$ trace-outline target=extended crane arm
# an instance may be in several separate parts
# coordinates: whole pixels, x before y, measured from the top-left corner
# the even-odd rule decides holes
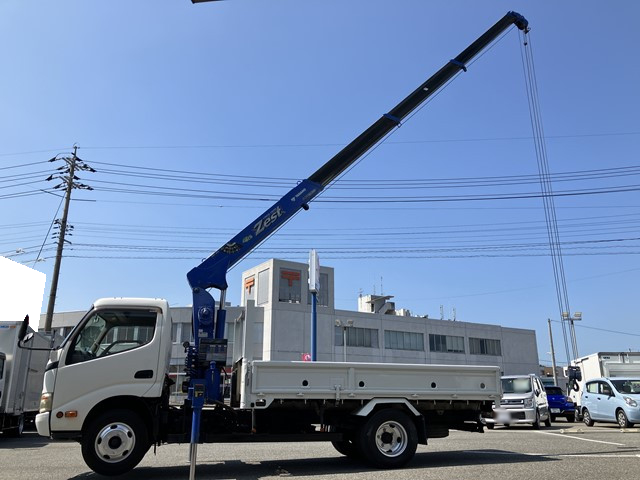
[[[221,248],[188,273],[188,280],[191,288],[216,288],[222,290],[227,288],[226,274],[229,269],[247,255],[301,209],[307,209],[310,201],[326,186],[388,134],[408,115],[436,92],[456,74],[461,70],[466,71],[466,64],[510,26],[515,24],[521,30],[528,30],[528,22],[523,16],[515,12],[509,12],[455,58],[451,60],[390,111],[383,116],[310,176],[285,195],[272,207],[266,211]]]
[[[513,24],[525,32],[529,29],[527,20],[518,13],[509,12],[454,59],[446,64],[389,112],[384,115],[309,177],[301,182],[222,247],[189,272],[187,276],[193,295],[193,328],[195,343],[187,346],[187,369],[190,379],[189,398],[194,404],[194,427],[192,431],[192,443],[197,442],[198,434],[196,418],[203,404],[208,401],[220,400],[220,372],[226,361],[226,344],[224,339],[225,317],[224,303],[227,286],[226,274],[229,269],[252,251],[301,209],[308,209],[308,203],[350,166],[366,153],[396,127],[413,111],[434,94],[460,71],[466,71],[466,64]],[[221,290],[219,311],[215,313],[215,302],[208,292],[209,287]]]

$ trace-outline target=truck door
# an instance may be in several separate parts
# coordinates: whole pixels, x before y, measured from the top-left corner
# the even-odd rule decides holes
[[[86,416],[92,407],[102,400],[115,396],[127,396],[142,397],[158,381],[162,381],[164,372],[158,372],[161,330],[159,324],[162,314],[152,309],[110,308],[91,312],[85,317],[81,326],[75,332],[61,358],[56,378],[51,430],[79,431]],[[55,412],[62,412],[65,416],[56,419]],[[67,418],[67,412],[73,412]]]

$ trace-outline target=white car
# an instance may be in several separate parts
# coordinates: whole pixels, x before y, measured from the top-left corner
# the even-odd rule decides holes
[[[494,405],[493,418],[484,418],[489,430],[497,424],[508,426],[515,424],[529,424],[538,430],[543,422],[547,426],[551,426],[551,418],[545,389],[539,377],[533,374],[525,375],[504,376],[501,378],[503,394],[499,405]]]

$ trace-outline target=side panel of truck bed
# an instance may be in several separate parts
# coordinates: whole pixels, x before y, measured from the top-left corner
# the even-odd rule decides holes
[[[469,366],[357,363],[253,361],[248,381],[251,386],[247,392],[249,397],[248,401],[265,400],[267,405],[275,399],[318,399],[367,400],[372,398],[403,397],[412,400],[482,400],[492,401],[500,397],[500,367],[488,366]]]

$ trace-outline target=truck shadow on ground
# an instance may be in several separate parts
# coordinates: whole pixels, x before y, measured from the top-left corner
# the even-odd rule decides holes
[[[255,462],[229,461],[197,465],[196,478],[207,479],[225,479],[258,480],[268,476],[295,477],[308,477],[321,475],[332,475],[375,472],[380,471],[345,457],[331,457],[329,458],[313,458]],[[423,469],[432,469],[472,465],[476,466],[483,465],[530,463],[557,461],[552,458],[531,456],[509,451],[488,449],[484,450],[445,452],[431,452],[417,453],[414,458],[405,468],[406,470]],[[120,480],[173,479],[173,480],[189,479],[189,465],[167,467],[139,467],[125,475],[116,477]],[[90,472],[68,478],[70,480],[104,479],[113,477],[106,477]]]
[[[11,437],[0,433],[0,449],[20,449],[39,448],[47,446],[51,441],[47,438],[38,436],[37,432],[26,432],[20,437]]]

